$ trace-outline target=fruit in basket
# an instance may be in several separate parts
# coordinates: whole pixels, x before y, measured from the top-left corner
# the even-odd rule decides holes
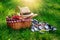
[[[11,16],[8,16],[6,17],[7,21],[11,21],[11,19],[12,21]]]
[[[22,19],[22,17],[18,15],[14,15],[13,17],[12,15],[12,19],[16,19],[17,20]]]

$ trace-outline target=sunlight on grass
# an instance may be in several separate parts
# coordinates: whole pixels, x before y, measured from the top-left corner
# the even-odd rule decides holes
[[[22,0],[23,5],[31,8],[32,10],[34,8],[35,9],[42,5],[42,0]],[[39,3],[40,3],[40,4],[39,5]]]
[[[33,9],[37,9],[38,7],[42,7],[43,1],[44,0],[10,0],[13,2],[17,4],[17,6],[21,6],[19,7],[24,6],[26,6],[30,8],[32,10]]]
[[[0,40],[59,40],[60,39],[60,5],[59,4],[60,4],[60,0],[58,1],[57,0],[10,0],[10,1],[9,0],[4,0],[2,1],[2,0],[0,0]],[[37,19],[37,20],[42,22],[44,21],[50,24],[51,25],[55,26],[57,28],[57,31],[56,32],[51,32],[51,33],[44,33],[44,34],[41,34],[39,32],[31,32],[31,29],[20,29],[20,30],[14,30],[10,28],[6,25],[6,16],[10,15],[10,16],[15,13],[15,11],[17,11],[18,12],[18,10],[15,10],[15,9],[17,6],[24,7],[25,6],[29,7],[29,9],[31,9],[33,13],[34,12],[34,13],[37,13],[38,15],[37,17],[34,18]],[[59,3],[59,4],[58,3]]]

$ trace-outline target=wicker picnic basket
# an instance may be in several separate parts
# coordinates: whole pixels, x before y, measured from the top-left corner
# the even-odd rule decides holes
[[[21,20],[13,20],[10,18],[9,20],[7,17],[6,22],[7,20],[7,25],[12,28],[15,29],[27,28],[29,28],[31,25],[31,19],[27,19]]]
[[[8,17],[6,19],[7,25],[14,29],[19,29],[28,27],[28,29],[31,25],[32,24],[31,19],[35,16],[37,15],[32,13],[31,13],[28,7],[21,7],[23,8],[18,7],[20,10],[20,16],[22,16],[23,19],[18,19],[20,20],[16,19],[18,20],[14,20],[14,17],[13,19]],[[21,18],[22,17],[20,17],[20,18]]]

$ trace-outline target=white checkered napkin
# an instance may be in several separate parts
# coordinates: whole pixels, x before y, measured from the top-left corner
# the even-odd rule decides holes
[[[27,7],[22,7],[21,9],[20,7],[20,12],[23,13],[29,13],[30,11],[31,10]]]

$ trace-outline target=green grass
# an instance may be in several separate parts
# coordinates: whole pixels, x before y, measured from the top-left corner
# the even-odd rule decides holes
[[[16,7],[18,5],[22,6],[21,1],[20,4],[17,2],[9,0],[0,0],[0,40],[60,40],[60,0],[43,0],[43,2],[42,7],[39,6],[38,8],[30,10],[33,12],[38,14],[39,15],[33,18],[37,19],[39,21],[45,21],[54,26],[58,29],[57,30],[56,32],[50,32],[52,33],[46,32],[45,34],[41,34],[38,32],[31,32],[31,30],[29,28],[17,30],[14,30],[10,28],[6,25],[6,21],[4,20],[6,20],[6,16],[9,15],[13,14]]]

